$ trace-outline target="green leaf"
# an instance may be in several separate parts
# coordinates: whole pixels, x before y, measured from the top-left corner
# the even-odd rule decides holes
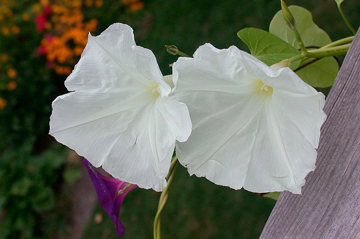
[[[321,47],[328,44],[332,42],[330,38],[326,32],[318,27],[313,21],[312,15],[309,11],[304,8],[297,6],[290,6],[289,9],[295,19],[296,27],[297,31],[298,31],[305,46],[312,46]],[[299,48],[294,35],[293,31],[287,26],[285,21],[280,10],[273,18],[270,24],[269,32],[277,36],[290,44],[295,48]]]
[[[51,188],[39,187],[36,191],[36,195],[35,195],[31,198],[32,204],[33,209],[37,212],[40,213],[48,211],[54,208],[56,204],[55,203],[55,196],[53,191]]]
[[[66,183],[71,184],[75,183],[82,175],[82,174],[79,168],[70,166],[68,166],[65,170],[63,174],[63,177]]]
[[[241,30],[237,33],[238,37],[249,47],[251,54],[268,65],[271,65],[300,54],[296,49],[289,44],[278,37],[266,31],[254,28],[246,28]],[[296,62],[290,65],[292,69],[297,68],[300,63]]]
[[[24,177],[14,183],[11,188],[11,192],[14,196],[15,195],[23,196],[27,194],[29,190],[32,185],[32,182],[30,178],[26,177]]]
[[[0,196],[0,213],[3,209],[3,208],[7,201],[7,198],[5,196],[1,195]]]
[[[272,193],[268,193],[263,196],[264,197],[269,198],[274,200],[278,200],[279,195],[280,197],[280,192],[270,192]]]
[[[312,64],[311,64],[296,72],[300,78],[304,80],[305,82],[314,87],[318,87],[323,88],[329,87],[333,84],[338,72],[338,64],[336,60],[332,57],[326,57]],[[309,61],[308,59],[304,64]]]
[[[289,9],[296,21],[296,28],[300,35],[303,42],[306,47],[322,47],[332,42],[328,34],[317,26],[313,21],[311,13],[307,10],[301,7],[295,6],[290,6]],[[337,75],[339,67],[337,61],[332,57],[327,57],[307,66],[296,72],[302,80],[314,87],[330,87],[333,83]],[[270,24],[270,32],[297,48],[299,47],[296,41],[295,36],[292,30],[288,28],[280,10],[274,17]],[[315,59],[309,59],[300,63],[303,65]]]

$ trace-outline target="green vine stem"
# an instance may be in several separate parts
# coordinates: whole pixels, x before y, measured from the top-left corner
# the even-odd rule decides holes
[[[337,46],[344,44],[351,43],[353,41],[354,37],[355,36],[351,36],[349,37],[348,37],[332,42],[329,44],[322,47],[320,48],[327,48]]]
[[[348,20],[343,12],[342,7],[341,9],[341,4],[337,4],[338,8],[339,11],[344,21],[348,27],[355,36],[356,32],[356,31]]]
[[[160,239],[161,237],[161,213],[167,201],[168,197],[169,188],[171,184],[178,161],[178,158],[175,156],[172,161],[171,164],[168,176],[167,177],[167,185],[165,189],[163,191],[160,196],[158,207],[158,209],[154,220],[153,231],[153,235],[154,239]]]
[[[349,44],[346,44],[339,46],[330,47],[326,46],[319,49],[311,50],[307,51],[307,53],[304,53],[300,55],[288,59],[290,62],[294,62],[300,60],[302,60],[306,58],[321,58],[330,56],[334,56],[346,54],[349,48],[351,43],[347,43]]]

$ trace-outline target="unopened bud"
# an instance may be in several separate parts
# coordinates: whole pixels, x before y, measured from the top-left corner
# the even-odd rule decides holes
[[[166,49],[167,52],[173,55],[177,55],[179,52],[178,48],[174,45],[165,45]]]
[[[165,45],[166,49],[167,52],[173,55],[178,55],[184,57],[189,57],[188,55],[178,50],[177,46],[173,45]]]
[[[288,60],[284,60],[280,62],[272,65],[270,67],[275,70],[278,70],[285,67],[289,67],[290,65],[290,61]]]
[[[282,13],[285,20],[289,28],[294,29],[295,29],[295,20],[293,16],[288,8],[286,4],[283,0],[281,0]]]

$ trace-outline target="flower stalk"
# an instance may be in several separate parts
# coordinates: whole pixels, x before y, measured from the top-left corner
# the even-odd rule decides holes
[[[288,8],[285,2],[281,0],[281,2],[282,12],[285,20],[288,26],[293,32],[295,36],[295,38],[303,54],[307,54],[307,50],[303,42],[299,33],[296,28],[296,25],[295,20],[292,14]]]
[[[175,156],[172,161],[169,172],[168,176],[166,177],[167,179],[167,185],[163,192],[161,193],[159,201],[158,208],[154,221],[153,230],[153,235],[154,239],[160,239],[161,237],[161,214],[164,207],[167,201],[168,197],[169,188],[171,184],[174,174],[176,168],[178,164],[178,158]]]

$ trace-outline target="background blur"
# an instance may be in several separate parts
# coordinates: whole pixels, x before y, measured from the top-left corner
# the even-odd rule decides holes
[[[246,51],[246,47],[236,36],[236,32],[246,27],[255,27],[267,30],[272,17],[280,8],[280,0],[121,0],[113,1],[91,0],[0,0],[0,239],[17,238],[116,238],[115,226],[105,212],[97,205],[96,196],[87,174],[80,162],[80,158],[68,149],[55,142],[47,133],[52,101],[59,95],[65,93],[64,81],[78,60],[87,40],[88,31],[97,36],[113,22],[128,23],[134,30],[137,44],[153,51],[164,75],[172,73],[169,65],[178,58],[165,52],[165,45],[176,45],[182,51],[190,55],[201,45],[208,42],[219,48],[226,48],[233,44]],[[170,192],[169,199],[162,216],[162,226],[163,238],[258,238],[275,201],[241,190],[237,191],[215,185],[202,178],[190,177],[184,168],[178,167]],[[134,189],[125,199],[120,216],[126,230],[124,238],[152,238],[152,222],[156,212],[159,194],[149,190]],[[351,35],[342,20],[333,0],[304,1],[287,0],[288,5],[296,4],[305,7],[313,13],[315,23],[325,30],[333,40]],[[354,26],[359,27],[360,1],[348,0],[343,4],[344,11]]]

